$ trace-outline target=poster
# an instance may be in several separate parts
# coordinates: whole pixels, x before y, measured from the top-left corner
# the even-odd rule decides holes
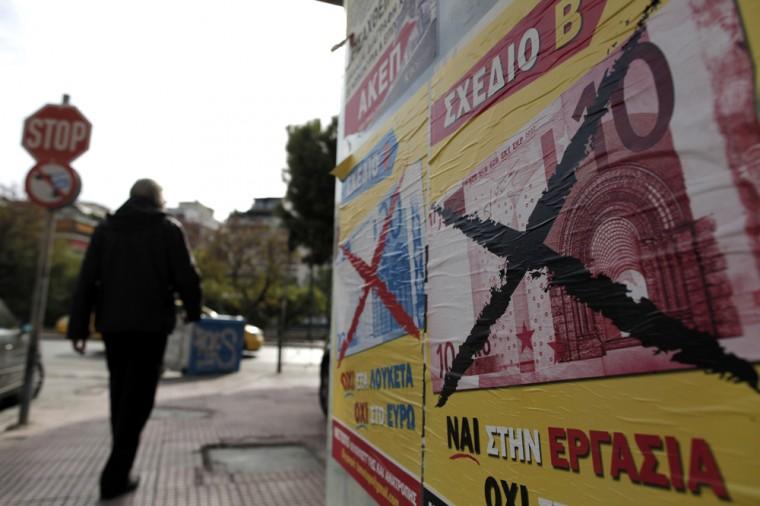
[[[347,6],[349,43],[350,51],[345,80],[346,95],[343,127],[346,136],[363,131],[406,91],[414,80],[425,71],[435,57],[437,40],[436,22],[437,18],[437,0],[352,0]]]
[[[538,505],[681,504],[758,504],[760,489],[754,456],[760,451],[758,373],[760,338],[759,173],[756,154],[760,149],[753,57],[747,27],[756,27],[734,1],[543,1],[509,3],[438,71],[431,84],[427,291],[424,504]]]
[[[379,504],[552,506],[760,504],[760,437],[760,93],[760,3],[750,0],[504,0],[495,6],[435,69],[429,81],[334,171],[341,181],[334,293],[332,456]],[[389,19],[408,19],[393,9],[437,3],[349,2],[349,26],[374,48],[350,62],[346,80],[348,96],[361,97],[391,40],[400,40]],[[385,97],[362,105],[362,120],[345,112],[345,135],[368,128],[388,101]]]
[[[353,355],[408,334],[419,338],[424,322],[425,307],[423,229],[425,220],[422,196],[422,164],[418,161],[402,170],[390,191],[376,204],[375,211],[364,220],[339,244],[335,264],[348,300],[359,301],[354,308],[350,303],[343,306],[345,310],[338,318],[339,360],[347,355]]]
[[[384,126],[381,133],[334,172],[342,181],[340,192],[341,204],[338,209],[338,244],[334,263],[335,279],[334,300],[337,308],[334,326],[338,335],[332,353],[333,378],[332,456],[380,504],[421,504],[421,490],[423,411],[423,331],[425,323],[425,224],[427,215],[424,196],[426,101],[423,94],[409,103]]]

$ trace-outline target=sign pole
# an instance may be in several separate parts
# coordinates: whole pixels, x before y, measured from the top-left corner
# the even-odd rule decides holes
[[[32,302],[31,321],[32,329],[28,344],[21,403],[17,428],[28,423],[30,406],[33,395],[35,371],[40,360],[39,341],[44,322],[50,276],[55,223],[55,209],[71,204],[76,199],[81,188],[81,181],[75,171],[67,164],[89,148],[91,124],[78,110],[69,104],[70,96],[64,93],[61,105],[47,105],[25,120],[21,144],[39,162],[28,172],[25,184],[30,201],[47,209],[44,230],[41,240]]]
[[[281,310],[278,333],[278,339],[277,343],[278,347],[277,354],[277,372],[278,374],[282,372],[282,364],[285,326],[286,326],[285,322],[287,314],[287,293],[285,293],[281,301]]]
[[[54,210],[47,210],[46,215],[45,227],[43,233],[38,261],[32,308],[32,329],[27,353],[23,391],[19,415],[18,426],[23,426],[28,423],[29,411],[34,388],[33,380],[39,352],[39,338],[44,321],[51,266],[50,262],[53,243],[55,220]]]

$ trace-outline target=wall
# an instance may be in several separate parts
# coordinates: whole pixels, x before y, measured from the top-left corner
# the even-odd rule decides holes
[[[760,139],[756,78],[760,6],[753,1],[523,0],[492,2],[354,0],[346,3],[349,31],[355,35],[348,59],[339,151],[331,345],[330,460],[328,465],[327,504],[685,504],[756,504],[760,497],[760,481],[754,470],[760,402],[757,362],[760,358]]]

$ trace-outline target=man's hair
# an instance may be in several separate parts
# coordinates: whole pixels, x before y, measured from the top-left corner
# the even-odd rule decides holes
[[[130,198],[137,197],[143,198],[148,200],[155,204],[157,207],[161,208],[165,203],[163,199],[162,188],[158,183],[151,179],[146,178],[144,179],[140,179],[134,183],[130,191]]]

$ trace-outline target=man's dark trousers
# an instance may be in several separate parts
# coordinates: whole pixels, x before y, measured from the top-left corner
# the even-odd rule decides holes
[[[132,332],[104,333],[107,363],[109,372],[109,384],[112,438],[112,451],[102,473],[100,482],[101,492],[122,488],[128,481],[130,472],[139,446],[140,436],[153,408],[157,387],[160,378],[167,337],[166,333]]]

